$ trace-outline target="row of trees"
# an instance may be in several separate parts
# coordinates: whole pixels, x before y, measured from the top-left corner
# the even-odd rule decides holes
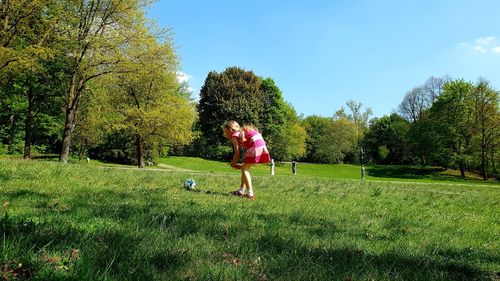
[[[159,155],[182,154],[221,159],[230,157],[232,148],[222,136],[221,125],[232,118],[243,124],[252,124],[262,131],[275,160],[280,161],[298,160],[319,163],[359,162],[361,158],[373,163],[438,165],[459,168],[464,176],[466,169],[480,171],[486,179],[490,173],[498,176],[499,152],[499,94],[485,79],[474,83],[466,81],[432,77],[422,85],[411,90],[405,95],[397,113],[370,120],[371,110],[354,101],[348,101],[345,108],[339,108],[332,117],[299,116],[291,105],[284,100],[282,92],[271,78],[264,78],[238,67],[230,67],[220,73],[213,71],[209,73],[201,90],[199,102],[195,105],[185,84],[179,84],[175,78],[179,63],[173,48],[173,40],[168,30],[160,29],[144,17],[144,9],[149,1],[131,0],[20,0],[0,2],[0,145],[0,153],[24,152],[24,158],[30,158],[33,149],[42,153],[58,153],[62,162],[66,163],[71,151],[81,158],[85,156],[126,163],[136,163],[140,168]]]
[[[0,1],[0,138],[6,146],[2,146],[8,153],[23,149],[25,158],[30,158],[32,145],[42,153],[59,152],[61,162],[67,163],[71,147],[76,148],[83,155],[86,149],[94,149],[97,156],[103,156],[111,144],[134,143],[136,152],[135,162],[143,168],[146,151],[161,144],[184,144],[192,140],[191,127],[195,117],[194,107],[176,80],[178,61],[173,48],[173,41],[168,30],[158,28],[144,17],[144,9],[148,1],[134,0],[18,0],[16,1]]]
[[[227,158],[231,153],[230,148],[222,137],[220,127],[226,120],[234,119],[246,124],[253,124],[262,130],[275,160],[288,161],[293,159],[317,163],[338,163],[342,162],[357,163],[363,158],[368,162],[383,164],[417,164],[459,168],[463,177],[466,170],[480,171],[486,180],[491,173],[498,176],[500,123],[499,100],[499,92],[491,87],[487,80],[481,79],[476,84],[459,79],[455,81],[448,77],[431,77],[421,86],[413,88],[405,96],[399,107],[399,111],[390,115],[369,120],[372,113],[370,108],[363,109],[362,104],[351,100],[346,103],[347,109],[341,108],[332,117],[310,116],[304,117],[298,116],[292,106],[283,99],[282,93],[271,78],[260,78],[253,73],[236,67],[231,67],[220,73],[210,72],[202,88],[198,108],[199,116],[198,139],[190,148],[193,155],[212,158]]]
[[[394,114],[372,120],[364,141],[374,162],[396,164],[417,163],[459,168],[463,177],[466,171],[471,170],[480,171],[485,180],[490,172],[498,176],[500,124],[499,99],[499,92],[491,87],[487,80],[481,79],[476,83],[446,78],[437,78],[431,77],[423,86],[415,88],[408,92],[400,105],[400,115]]]

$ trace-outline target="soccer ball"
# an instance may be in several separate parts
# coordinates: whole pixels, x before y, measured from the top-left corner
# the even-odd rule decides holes
[[[188,178],[190,179],[186,179],[183,183],[184,188],[185,188],[189,190],[193,190],[195,188],[196,182],[192,179]]]

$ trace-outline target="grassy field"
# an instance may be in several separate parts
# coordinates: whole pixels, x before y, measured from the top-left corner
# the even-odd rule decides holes
[[[437,181],[441,183],[464,184],[468,185],[473,184],[493,184],[498,186],[499,182],[493,179],[486,181],[482,180],[479,175],[471,173],[466,173],[466,179],[461,178],[458,171],[445,169],[436,167],[402,166],[390,165],[366,166],[366,180],[416,182],[427,182],[434,183]],[[297,165],[297,175],[304,178],[308,177],[336,179],[353,179],[358,180],[361,176],[360,166],[347,164],[311,164],[298,162]],[[226,163],[198,158],[184,157],[169,157],[158,159],[160,168],[179,168],[185,170],[214,173],[227,173],[231,170]],[[275,170],[275,176],[292,176],[291,163],[276,163]],[[270,175],[270,167],[266,165],[256,165],[252,170],[252,174],[259,175]]]
[[[275,177],[269,176],[269,166],[256,167],[253,176],[257,199],[253,201],[226,195],[238,186],[240,174],[223,163],[187,158],[162,159],[159,167],[142,170],[113,166],[107,167],[95,162],[63,165],[52,161],[25,161],[0,159],[0,227],[1,233],[0,280],[320,280],[500,280],[500,184],[486,184],[473,180],[461,181],[450,175],[439,181],[435,178],[439,171],[403,175],[395,181],[390,181],[391,169],[371,170],[366,181],[357,180],[360,167],[345,165],[308,165],[299,163],[297,176],[290,175],[290,164],[278,165]],[[194,178],[197,183],[196,191],[185,191],[181,185],[185,178]]]

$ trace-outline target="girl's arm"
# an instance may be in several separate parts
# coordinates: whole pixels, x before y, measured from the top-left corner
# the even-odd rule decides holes
[[[231,141],[233,145],[234,153],[232,161],[230,164],[230,166],[236,169],[240,168],[240,165],[239,167],[238,163],[240,156],[240,151],[238,142],[237,138],[233,138],[235,137],[231,138]]]

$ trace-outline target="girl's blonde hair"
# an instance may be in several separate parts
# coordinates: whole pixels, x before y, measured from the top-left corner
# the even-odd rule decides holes
[[[244,125],[242,128],[236,121],[232,120],[231,120],[227,122],[226,123],[224,127],[224,128],[229,130],[240,131],[240,132],[245,131],[255,131],[259,132],[257,128],[252,125]],[[246,141],[244,133],[241,133],[240,136],[241,141]]]
[[[236,121],[232,120],[231,120],[227,122],[226,123],[224,127],[227,129],[238,130],[236,131],[240,130],[240,126]]]
[[[224,128],[239,131],[255,131],[259,132],[257,128],[255,126],[251,125],[244,125],[242,128],[236,121],[232,120],[231,120],[227,122],[226,123],[224,127]]]

